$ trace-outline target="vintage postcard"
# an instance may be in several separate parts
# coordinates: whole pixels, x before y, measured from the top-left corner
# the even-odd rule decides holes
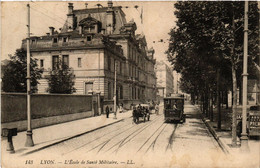
[[[222,167],[260,167],[259,154],[260,119],[259,102],[259,2],[176,1],[110,1],[1,1],[1,167],[6,168],[90,168],[94,167],[121,168],[155,168]]]

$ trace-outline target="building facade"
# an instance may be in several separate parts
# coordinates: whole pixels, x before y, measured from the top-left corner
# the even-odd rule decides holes
[[[174,81],[173,76],[172,69],[163,61],[158,61],[160,62],[156,62],[156,68],[157,86],[157,95],[162,98],[162,97],[166,97],[171,95],[173,92],[173,87],[174,89],[173,82]]]
[[[100,92],[106,102],[113,103],[113,99],[115,82],[115,68],[117,68],[116,85],[116,93],[118,100],[127,106],[132,103],[136,104],[144,101],[156,99],[156,83],[154,51],[153,49],[148,49],[145,36],[141,34],[134,34],[137,28],[134,21],[126,22],[125,15],[120,6],[114,6],[110,0],[107,7],[99,8],[89,8],[74,10],[73,3],[68,3],[68,10],[67,19],[64,25],[60,31],[56,31],[53,27],[50,27],[50,32],[43,36],[30,38],[31,57],[37,58],[39,66],[44,69],[43,78],[39,81],[38,90],[39,93],[46,93],[48,86],[47,76],[52,69],[59,68],[57,65],[59,61],[73,69],[75,76],[75,86],[76,90],[75,94],[90,94],[94,92]],[[26,51],[26,40],[23,40],[22,46]]]

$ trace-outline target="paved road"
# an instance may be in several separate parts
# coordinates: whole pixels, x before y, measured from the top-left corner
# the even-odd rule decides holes
[[[111,161],[111,165],[114,160],[119,165],[125,164],[129,166],[147,166],[162,167],[181,166],[179,167],[191,166],[214,165],[222,152],[202,121],[201,120],[197,109],[193,106],[187,103],[185,104],[186,122],[182,124],[178,123],[165,123],[161,108],[159,115],[151,114],[151,120],[146,122],[141,122],[138,124],[133,123],[131,118],[110,126],[72,139],[64,142],[29,155],[28,157],[45,158],[56,158],[56,164],[63,164],[67,161],[72,163],[83,160],[89,163],[86,165],[99,166],[95,163],[97,159],[105,159]]]

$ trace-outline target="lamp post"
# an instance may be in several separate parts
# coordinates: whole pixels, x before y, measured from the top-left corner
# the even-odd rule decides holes
[[[28,14],[28,22],[27,29],[28,27],[27,42],[27,78],[27,112],[27,137],[25,145],[26,147],[30,147],[34,146],[34,143],[32,137],[31,120],[31,87],[30,66],[30,6],[31,5],[27,4]]]
[[[117,63],[115,60],[115,74],[114,81],[115,79],[114,84],[114,99],[113,97],[114,101],[114,119],[117,119],[117,115],[116,117],[117,113],[116,115],[117,111],[117,106],[116,102],[117,104],[116,99],[116,90],[117,86],[116,81],[117,83],[116,79],[117,75]]]
[[[243,79],[243,91],[242,110],[242,124],[241,143],[241,150],[243,151],[247,151],[249,150],[248,145],[248,139],[246,130],[247,118],[247,79],[248,75],[247,71],[248,57],[248,1],[245,1],[244,20],[244,46],[243,65],[243,75],[242,73]]]
[[[99,49],[98,60],[98,86],[97,97],[98,101],[97,99],[98,107],[98,115],[101,115],[101,107],[100,103],[101,105],[100,100],[100,93],[101,95],[100,86],[100,51]]]

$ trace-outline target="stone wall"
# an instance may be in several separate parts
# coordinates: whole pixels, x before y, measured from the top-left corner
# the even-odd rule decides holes
[[[92,111],[92,96],[86,95],[70,95],[48,94],[33,94],[31,97],[31,113],[32,119],[36,119],[55,116],[60,116],[65,115],[85,112]],[[27,101],[26,94],[10,93],[1,93],[1,123],[6,123],[10,122],[26,120],[27,118]]]

